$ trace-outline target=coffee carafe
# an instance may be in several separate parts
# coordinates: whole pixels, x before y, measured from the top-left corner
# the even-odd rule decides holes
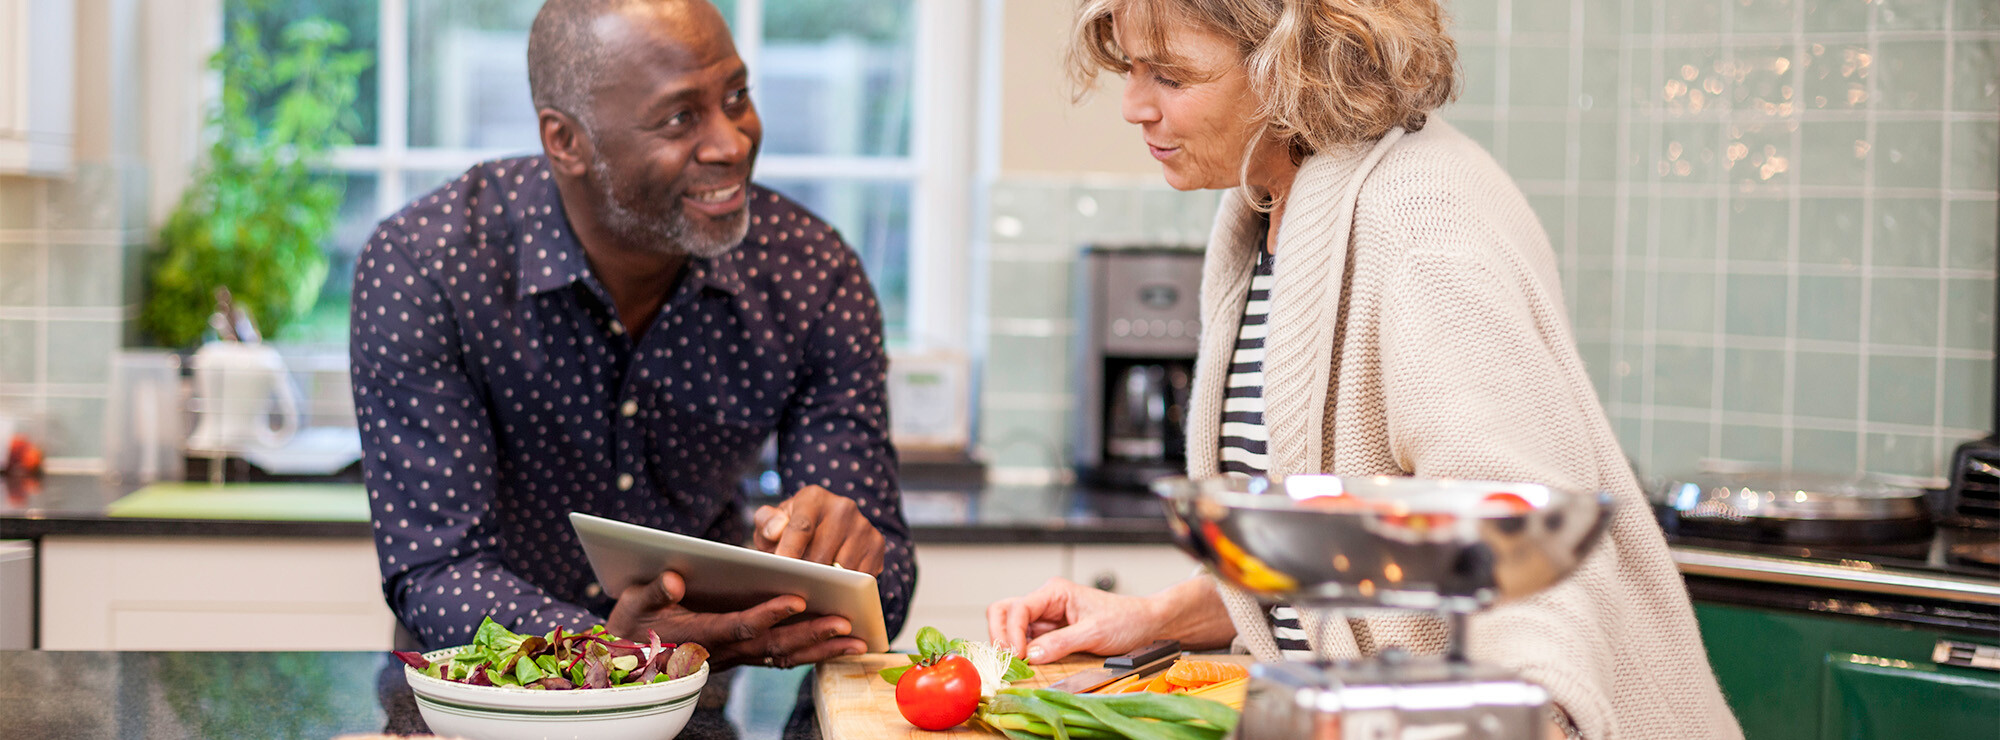
[[[1085,254],[1078,299],[1083,312],[1079,335],[1077,384],[1078,412],[1074,451],[1079,477],[1088,485],[1142,491],[1152,479],[1185,474],[1185,417],[1199,334],[1198,295],[1201,259],[1199,251],[1158,248],[1093,248]]]

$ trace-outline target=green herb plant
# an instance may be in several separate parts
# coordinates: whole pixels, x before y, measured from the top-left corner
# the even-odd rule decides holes
[[[320,246],[334,226],[343,197],[343,181],[316,170],[334,147],[349,145],[361,122],[354,112],[358,76],[373,64],[370,51],[344,51],[349,33],[342,25],[318,17],[287,24],[275,50],[268,49],[256,23],[240,18],[209,65],[220,75],[221,95],[206,120],[209,153],[161,231],[159,249],[153,256],[148,297],[140,318],[142,327],[164,346],[185,347],[197,343],[208,323],[216,287],[228,287],[237,306],[247,310],[264,336],[272,336],[313,306],[329,269]]]

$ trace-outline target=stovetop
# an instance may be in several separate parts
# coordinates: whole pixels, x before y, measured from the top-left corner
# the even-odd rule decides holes
[[[1805,544],[1759,541],[1744,537],[1718,536],[1718,528],[1685,527],[1669,514],[1658,518],[1670,543],[1677,545],[1819,561],[1834,564],[1865,562],[1879,567],[1933,574],[1977,578],[2000,578],[2000,525],[1991,522],[1952,516],[1938,523],[1928,538],[1870,542],[1856,541],[1833,544]]]

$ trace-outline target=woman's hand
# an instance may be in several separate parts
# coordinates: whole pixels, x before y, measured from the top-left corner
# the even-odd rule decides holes
[[[1147,644],[1163,631],[1160,619],[1147,598],[1119,595],[1078,584],[1062,578],[1053,578],[1035,591],[1020,597],[1005,599],[989,606],[987,612],[990,640],[1036,664],[1048,663],[1077,652],[1116,656]]]

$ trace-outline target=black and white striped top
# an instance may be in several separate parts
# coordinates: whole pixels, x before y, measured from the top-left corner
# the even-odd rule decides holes
[[[1223,473],[1260,476],[1268,471],[1267,430],[1264,424],[1263,371],[1264,348],[1275,258],[1267,251],[1259,250],[1259,258],[1255,267],[1225,387],[1219,456]],[[1277,645],[1285,659],[1309,660],[1314,658],[1296,610],[1289,606],[1273,606],[1268,615]]]

